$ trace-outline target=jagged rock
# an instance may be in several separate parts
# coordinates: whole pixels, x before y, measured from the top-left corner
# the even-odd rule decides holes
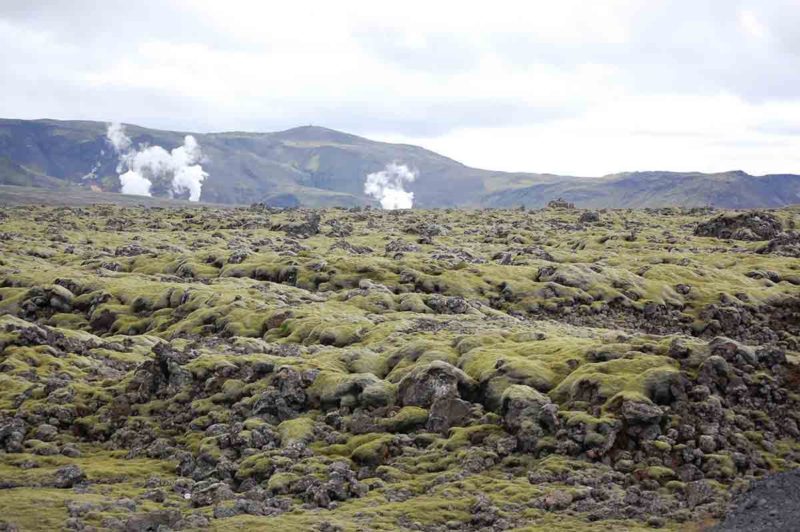
[[[42,441],[49,442],[54,440],[58,434],[58,429],[52,425],[46,424],[42,424],[35,429],[33,436],[34,438]]]
[[[760,211],[752,211],[739,214],[733,214],[725,213],[697,225],[694,232],[695,236],[712,237],[724,239],[747,240],[768,240],[776,237],[782,230],[782,225],[779,219],[771,213]]]
[[[209,528],[209,519],[202,514],[192,513],[179,521],[175,526],[176,529],[183,530],[181,529],[198,530]]]
[[[192,488],[191,493],[191,502],[194,507],[208,506],[235,498],[235,495],[228,484],[220,482],[215,482],[211,480],[196,483]]]
[[[709,356],[701,365],[698,376],[698,382],[706,385],[712,388],[724,390],[731,378],[732,372],[729,364],[723,357],[716,355]]]
[[[86,480],[86,475],[77,465],[67,465],[56,470],[52,483],[53,487],[65,489],[74,487],[77,484]]]
[[[156,511],[132,516],[125,523],[125,528],[126,532],[158,532],[172,528],[181,520],[181,515],[179,511],[175,510],[160,510]]]
[[[280,505],[275,503],[274,499],[272,500],[261,501],[242,498],[236,498],[232,504],[228,503],[218,505],[214,507],[213,514],[216,519],[222,519],[244,514],[258,516],[266,516],[275,515],[281,513],[286,510]]]
[[[180,365],[186,360],[184,355],[174,351],[166,344],[159,343],[153,347],[154,359],[146,362],[136,369],[134,376],[127,388],[128,392],[132,394],[136,401],[143,402],[154,396],[160,397],[173,395],[191,385],[193,379],[191,373]]]
[[[332,523],[328,521],[323,521],[315,528],[316,532],[344,532],[344,528],[339,525]]]
[[[419,235],[429,240],[433,237],[447,234],[447,229],[442,225],[435,223],[415,223],[417,224],[410,225],[405,228],[406,233]]]
[[[308,238],[317,234],[320,232],[320,223],[321,219],[320,215],[315,212],[311,212],[303,222],[286,223],[276,228],[284,231],[288,235],[299,238]]]
[[[353,497],[363,496],[366,492],[366,486],[358,481],[354,472],[343,462],[334,462],[328,468],[328,481],[323,481],[314,477],[304,477],[295,484],[294,490],[302,494],[303,499],[309,504],[316,507],[326,508],[330,507],[333,501],[344,501]]]
[[[460,297],[446,297],[435,295],[427,299],[426,305],[435,312],[441,314],[465,314],[471,309],[467,301]]]
[[[4,448],[7,452],[14,453],[22,452],[23,448],[22,444],[24,440],[27,429],[25,422],[21,419],[17,418],[13,418],[0,424],[0,447]]]
[[[501,406],[500,411],[506,426],[512,431],[516,431],[522,428],[528,422],[535,424],[550,433],[554,433],[560,424],[556,415],[558,406],[553,404],[548,396],[528,386],[516,384],[507,387],[501,397]]]
[[[502,393],[500,411],[507,429],[517,435],[518,448],[525,451],[531,451],[535,449],[539,438],[548,434],[553,434],[559,429],[558,406],[550,401],[549,397],[526,385],[511,385]]]
[[[398,239],[390,242],[385,246],[386,253],[405,253],[416,252],[420,251],[420,246]]]
[[[334,238],[344,238],[348,237],[352,234],[353,230],[353,225],[348,223],[344,223],[337,219],[327,220],[325,224],[329,225],[331,229],[327,236]]]
[[[563,510],[570,506],[573,503],[574,497],[571,493],[565,490],[555,490],[543,497],[540,502],[541,506],[548,511],[554,511]]]
[[[56,284],[45,287],[35,287],[29,290],[21,306],[21,317],[32,320],[43,314],[47,315],[57,312],[72,312],[72,304],[75,298],[74,294],[69,290],[63,286]]]
[[[642,401],[636,401],[626,400],[621,403],[620,413],[625,425],[624,429],[628,436],[632,437],[635,441],[645,441],[655,439],[661,432],[660,424],[663,416],[663,410],[658,406]]]
[[[756,253],[763,254],[770,254],[780,256],[793,257],[800,258],[800,232],[791,231],[786,233],[781,234],[772,239],[764,246],[755,251]]]
[[[583,212],[579,218],[579,223],[594,223],[600,221],[600,216],[598,212],[592,211]]]
[[[76,446],[69,444],[65,444],[61,449],[61,454],[68,457],[72,458],[76,458],[82,456],[81,452]]]
[[[234,250],[228,258],[227,263],[230,264],[240,264],[246,260],[251,254],[251,250],[241,248]]]
[[[459,369],[443,361],[434,361],[429,364],[416,367],[401,380],[398,386],[398,394],[401,404],[428,408],[439,398],[470,398],[474,393],[476,382]]]
[[[131,243],[120,246],[115,249],[114,255],[119,257],[121,256],[126,257],[130,257],[153,253],[154,251],[148,248],[146,248],[135,242],[131,242]]]
[[[463,425],[471,413],[473,404],[453,396],[445,396],[434,399],[429,411],[427,425],[427,429],[433,432],[446,432],[450,427]]]
[[[278,369],[274,374],[271,387],[257,397],[252,404],[252,414],[259,416],[273,416],[278,422],[296,417],[299,411],[305,406],[307,399],[306,389],[310,382],[303,374],[287,365]]]
[[[715,337],[709,344],[709,349],[712,355],[720,356],[730,363],[739,366],[746,365],[759,366],[759,358],[754,348],[724,337]]]
[[[328,480],[325,486],[333,500],[343,501],[353,497],[358,497],[363,496],[366,492],[366,486],[357,480],[356,475],[345,462],[334,462],[328,468]]]
[[[362,246],[354,245],[350,243],[343,239],[340,239],[330,247],[331,251],[337,250],[341,250],[351,254],[358,255],[363,255],[373,253],[374,251],[373,249],[367,246]]]
[[[480,494],[470,510],[471,516],[470,525],[477,528],[490,527],[494,530],[502,530],[508,526],[503,523],[498,524],[498,521],[501,521],[500,511],[485,495]]]

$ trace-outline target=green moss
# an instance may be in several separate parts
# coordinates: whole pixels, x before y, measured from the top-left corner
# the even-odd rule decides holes
[[[282,447],[295,442],[310,442],[314,437],[315,421],[310,417],[300,417],[284,421],[278,425],[277,430],[280,435]]]
[[[393,404],[397,393],[395,385],[385,381],[370,373],[344,374],[332,371],[321,371],[307,392],[314,402],[328,408],[341,405],[354,406],[358,405],[371,406],[385,406]]]
[[[450,436],[442,445],[445,450],[450,451],[476,444],[487,443],[493,439],[505,436],[505,432],[499,425],[486,424],[484,425],[475,425],[467,427],[455,427],[450,430]]]
[[[269,477],[275,467],[273,457],[266,453],[260,453],[245,458],[240,462],[239,467],[236,472],[236,478],[240,480],[251,478],[260,478]]]
[[[615,410],[624,400],[667,404],[680,368],[692,379],[708,353],[705,341],[682,336],[695,321],[698,335],[718,334],[706,306],[745,306],[755,315],[797,295],[795,258],[753,253],[757,245],[694,238],[690,230],[702,215],[676,210],[671,214],[608,210],[598,224],[578,225],[579,213],[567,210],[394,212],[329,210],[321,212],[323,233],[306,238],[288,237],[280,226],[302,220],[307,212],[236,209],[160,210],[104,206],[78,210],[42,208],[2,209],[0,276],[0,411],[7,417],[62,420],[53,443],[27,438],[23,453],[0,454],[0,477],[22,487],[0,491],[3,519],[35,529],[32,510],[41,505],[43,527],[60,528],[67,517],[64,499],[105,503],[122,498],[137,500],[137,513],[170,508],[189,510],[179,493],[166,487],[163,504],[143,497],[151,475],[174,481],[175,463],[126,457],[139,436],[148,432],[222,469],[233,463],[238,482],[251,478],[277,495],[293,495],[290,511],[277,516],[239,516],[211,521],[217,528],[317,529],[324,520],[348,530],[453,529],[474,527],[472,507],[481,493],[521,530],[641,529],[643,522],[605,519],[591,523],[579,504],[564,512],[539,509],[541,499],[561,489],[581,500],[585,495],[578,486],[528,482],[528,474],[559,478],[604,477],[612,470],[587,458],[566,456],[562,435],[540,436],[531,452],[504,452],[514,441],[499,416],[504,400],[523,390],[547,395],[559,404],[561,427],[582,437],[581,453],[602,445],[621,422]],[[461,397],[473,402],[474,420],[443,435],[424,433],[429,414],[424,408],[396,405],[397,383],[414,372],[439,361],[451,364],[468,375]],[[331,461],[349,462],[370,491],[320,512],[303,507],[293,483],[310,476],[325,482]],[[754,429],[743,444],[763,445],[759,459],[766,469],[795,467],[796,441],[768,442]],[[703,474],[722,495],[741,475],[725,450],[704,456]],[[91,479],[86,491],[43,488],[58,466],[75,462]],[[394,239],[415,242],[419,224],[431,222],[447,229],[419,251],[400,254],[383,250]],[[277,416],[294,415],[299,387],[313,410],[274,427],[274,410],[253,411],[277,390],[288,400]],[[685,489],[665,468],[640,459],[637,475],[661,482],[660,496],[669,498]],[[362,256],[330,248],[335,240],[326,234],[333,219],[353,227],[347,242],[375,250]],[[156,343],[167,343],[190,377],[149,365]],[[646,304],[671,314],[651,324],[677,332],[668,336],[645,335],[641,323]],[[83,516],[86,524],[102,530],[108,517],[126,519],[128,513],[108,505]],[[659,439],[643,444],[645,454],[665,459],[680,450]],[[277,428],[283,446],[304,441],[309,447],[300,457],[275,446],[269,433]],[[151,251],[135,257],[115,256],[116,248],[135,242]],[[673,360],[669,345],[677,337],[692,349],[687,359]],[[744,413],[760,430],[772,422],[768,412]],[[58,454],[65,444],[79,445],[82,456],[74,460]],[[783,283],[746,275],[753,270],[777,272]],[[301,374],[299,386],[274,369],[287,366]],[[683,421],[675,410],[665,418],[665,431]],[[70,245],[50,240],[56,222]],[[233,248],[250,253],[239,265],[230,261]],[[800,210],[780,210],[784,219],[800,222]],[[773,378],[770,370],[751,374],[757,384]],[[782,343],[792,346],[791,331],[778,330]],[[511,264],[499,264],[501,253],[511,253]],[[442,301],[465,313],[451,315]],[[637,228],[635,241],[622,237]]]
[[[571,401],[585,401],[591,399],[604,403],[622,393],[634,394],[647,399],[661,386],[667,387],[678,374],[677,363],[673,359],[663,356],[643,354],[635,354],[630,358],[618,359],[605,362],[584,364],[567,376],[550,394],[553,399],[561,404]]]
[[[355,448],[350,457],[358,464],[370,466],[376,466],[382,464],[389,457],[389,446],[393,440],[393,436],[379,436]]]
[[[390,432],[411,432],[424,426],[428,419],[428,410],[414,406],[408,406],[401,409],[390,418],[382,419],[381,424]]]
[[[293,473],[286,472],[282,473],[277,473],[271,476],[267,484],[267,488],[274,494],[279,495],[289,493],[293,484],[297,482],[301,477]]]
[[[726,454],[706,454],[704,460],[703,471],[710,477],[722,480],[732,478],[736,472],[736,467],[732,457]]]
[[[666,484],[669,481],[675,479],[676,475],[672,469],[660,466],[651,466],[637,472],[641,477],[655,480],[662,484]]]

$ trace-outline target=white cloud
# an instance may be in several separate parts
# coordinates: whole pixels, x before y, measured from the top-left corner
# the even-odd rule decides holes
[[[768,28],[762,23],[754,12],[750,10],[743,9],[739,11],[739,22],[746,33],[753,37],[760,39],[768,38]]]
[[[22,0],[6,0],[0,7],[0,79],[4,80],[0,117],[112,120],[185,131],[274,130],[312,123],[363,135],[421,144],[462,161],[489,168],[593,175],[640,168],[725,170],[736,166],[752,173],[799,171],[794,118],[800,115],[800,13],[794,0],[740,0],[729,2],[618,0],[599,3],[580,1],[509,1],[497,6],[469,2],[412,0],[399,4],[345,0],[277,4],[242,0],[110,2],[99,5],[88,0],[42,6]]]

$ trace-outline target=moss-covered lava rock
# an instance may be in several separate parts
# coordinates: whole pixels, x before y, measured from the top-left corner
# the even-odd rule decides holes
[[[455,530],[494,529],[635,530],[653,527],[696,528],[713,521],[748,480],[800,466],[800,265],[794,252],[800,209],[790,208],[758,213],[676,209],[584,211],[557,205],[541,210],[380,211],[367,209],[145,208],[98,205],[89,207],[5,207],[0,216],[0,529],[96,529]]]

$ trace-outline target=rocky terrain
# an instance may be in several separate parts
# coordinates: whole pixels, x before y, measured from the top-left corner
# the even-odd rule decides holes
[[[745,491],[734,499],[734,504],[720,525],[712,529],[715,532],[767,532],[780,531],[791,532],[797,530],[800,522],[800,469],[768,476],[752,483]]]
[[[521,205],[538,208],[559,197],[590,208],[671,206],[737,208],[776,207],[797,203],[800,196],[800,174],[751,175],[738,170],[713,173],[648,171],[619,173],[600,177],[581,177],[522,172],[505,172],[474,168],[418,146],[380,142],[319,126],[305,126],[277,132],[259,133],[242,132],[192,133],[202,150],[202,167],[209,173],[202,186],[201,202],[247,205],[258,200],[274,207],[378,206],[376,200],[364,193],[366,176],[396,162],[416,171],[417,178],[406,186],[414,195],[414,208],[469,207],[515,208]],[[0,119],[0,184],[56,190],[59,194],[78,195],[82,192],[109,193],[121,191],[119,157],[107,139],[107,122]],[[134,145],[160,146],[170,151],[182,144],[186,132],[166,131],[126,124],[125,131]],[[0,204],[11,194],[21,194],[0,188]],[[154,191],[155,196],[164,195],[163,189]],[[94,201],[118,201],[111,198]]]
[[[0,219],[0,530],[167,530],[171,529],[368,530],[705,530],[725,518],[733,497],[746,491],[751,482],[800,465],[800,208],[731,212],[708,209],[582,210],[560,201],[542,210],[450,210],[298,209],[129,206],[3,207]],[[766,507],[757,502],[737,505],[737,512]],[[748,523],[744,516],[722,531]]]

